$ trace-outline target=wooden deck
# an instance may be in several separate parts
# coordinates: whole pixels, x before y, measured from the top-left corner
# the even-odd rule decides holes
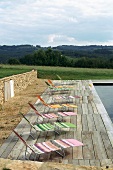
[[[80,98],[75,98],[72,102],[79,106],[73,111],[77,112],[77,116],[73,116],[66,118],[66,121],[76,124],[77,128],[66,132],[62,132],[61,135],[56,135],[53,133],[42,132],[37,134],[37,137],[34,141],[30,135],[29,137],[29,131],[30,127],[24,118],[18,125],[15,130],[30,144],[34,144],[36,141],[40,142],[52,139],[70,138],[74,138],[84,143],[84,146],[77,147],[66,149],[66,155],[63,159],[59,156],[54,153],[45,157],[40,157],[40,161],[47,161],[60,162],[78,165],[97,166],[108,166],[113,164],[113,125],[98,95],[95,90],[94,86],[88,86],[92,82],[88,80],[86,81],[82,80],[74,81],[74,85],[74,89],[69,93],[74,96],[77,95],[82,97]],[[17,138],[13,132],[12,132],[0,149],[0,158],[7,158],[20,160],[24,160],[24,155],[25,147],[21,141]],[[37,117],[32,109],[25,115],[32,123],[36,122]],[[48,93],[48,89],[41,95],[49,104],[52,100],[52,94],[51,97]],[[44,107],[38,100],[35,104],[39,112],[44,111]],[[52,112],[54,109],[49,110],[46,108],[45,112]]]

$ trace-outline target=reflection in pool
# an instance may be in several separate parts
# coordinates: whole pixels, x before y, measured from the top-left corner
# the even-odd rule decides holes
[[[98,85],[94,84],[96,90],[100,98],[106,109],[106,110],[108,113],[113,123],[113,85]]]

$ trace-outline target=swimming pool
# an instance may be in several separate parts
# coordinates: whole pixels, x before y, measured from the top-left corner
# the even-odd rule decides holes
[[[108,112],[110,119],[111,117],[112,123],[113,121],[113,84],[105,84],[107,85],[103,84],[94,84],[96,90],[101,100],[105,107],[107,112]]]

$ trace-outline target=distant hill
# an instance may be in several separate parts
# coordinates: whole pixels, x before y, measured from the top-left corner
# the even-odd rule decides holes
[[[81,46],[67,45],[63,45],[61,46],[53,47],[53,49],[61,51],[62,53],[63,54],[70,57],[77,57],[75,58],[84,57],[91,57],[95,58],[100,57],[108,58],[109,57],[113,57],[113,46],[107,46],[97,45]]]
[[[15,45],[11,46],[3,45],[4,46],[0,46],[0,63],[6,63],[9,58],[19,58],[24,56],[28,54],[30,54],[39,49],[40,47],[41,46],[36,46],[36,47],[32,45]]]
[[[95,57],[93,58],[100,57],[113,57],[113,46],[109,46],[95,45],[83,46],[65,45],[61,45],[63,46],[51,47],[53,50],[57,50],[61,52],[62,54],[66,56],[79,58],[80,57]],[[10,46],[6,45],[2,45],[1,47],[0,45],[0,63],[7,63],[7,60],[10,58],[17,58],[17,59],[22,57],[28,54],[30,54],[37,50],[41,48],[43,49],[47,49],[49,47],[42,47],[38,45],[37,46],[29,45],[14,45]]]

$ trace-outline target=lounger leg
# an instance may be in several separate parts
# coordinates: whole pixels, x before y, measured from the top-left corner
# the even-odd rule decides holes
[[[33,136],[31,130],[32,132],[32,126],[30,129],[30,136],[34,139],[36,138]]]
[[[27,157],[27,147],[26,145],[25,154],[25,159],[28,160],[29,160]]]
[[[63,121],[63,117],[59,116],[57,119],[58,123],[59,122]]]
[[[55,126],[54,132],[58,134],[59,136],[61,133],[61,131],[59,127]]]
[[[57,153],[61,156],[62,156],[62,159],[65,155],[64,151],[63,149],[63,154],[58,151],[54,151]]]

